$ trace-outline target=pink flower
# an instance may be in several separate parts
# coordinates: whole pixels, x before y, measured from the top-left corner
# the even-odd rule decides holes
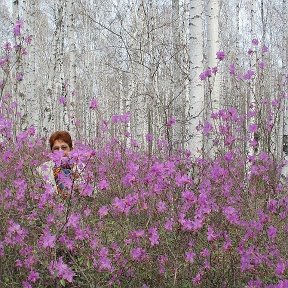
[[[151,227],[151,229],[150,227],[148,231],[149,233],[149,238],[151,246],[155,246],[159,244],[159,236],[158,231],[156,227]]]
[[[191,251],[187,251],[186,253],[185,251],[185,261],[191,263],[193,263],[196,256],[196,255],[195,253]]]
[[[265,67],[265,62],[263,61],[259,61],[258,64],[259,68],[263,70]]]
[[[98,101],[94,98],[90,101],[90,106],[88,107],[92,110],[94,110],[98,108]]]
[[[72,227],[75,228],[79,226],[80,218],[80,214],[76,213],[72,213],[69,218],[67,224],[68,227]]]
[[[202,81],[206,79],[207,78],[211,77],[212,75],[212,70],[213,69],[209,68],[208,69],[202,72],[199,76],[200,80],[202,80]]]
[[[213,240],[217,239],[218,236],[215,232],[211,226],[208,226],[207,236],[207,240],[210,241],[215,241]]]
[[[173,229],[174,223],[173,219],[169,219],[165,222],[164,226],[165,230],[170,231],[174,230]]]
[[[207,121],[205,121],[203,128],[203,133],[206,137],[213,129],[213,126]]]
[[[224,51],[218,51],[216,54],[216,58],[220,60],[221,61],[225,58],[225,54]]]
[[[3,67],[6,63],[10,62],[9,61],[8,57],[4,57],[0,58],[0,67]]]
[[[62,95],[63,96],[58,97],[60,98],[58,99],[60,104],[64,105],[68,102],[67,101],[66,97]]]
[[[49,233],[51,232],[46,232],[42,237],[43,244],[41,245],[45,248],[54,248],[55,246],[56,236],[51,234]]]
[[[248,130],[250,133],[253,133],[257,132],[258,126],[257,124],[253,123],[249,125]]]
[[[12,44],[10,42],[6,42],[6,44],[5,42],[3,47],[6,52],[8,52],[12,50]]]
[[[146,255],[146,250],[140,247],[135,247],[137,248],[133,248],[130,253],[131,258],[135,261],[143,261]]]
[[[166,124],[167,127],[171,127],[175,125],[176,123],[176,118],[172,116],[173,117],[169,118]]]
[[[33,37],[34,36],[30,35],[28,36],[24,39],[24,40],[27,45],[31,44],[32,43],[32,39]]]
[[[112,272],[113,271],[113,267],[111,261],[108,257],[104,256],[103,258],[102,255],[99,259],[99,267],[100,271],[108,271]]]
[[[229,68],[229,72],[231,76],[233,75],[234,77],[235,73],[235,64],[233,63],[231,64],[230,64]]]
[[[108,189],[109,185],[109,183],[106,179],[102,179],[98,184],[99,185],[97,185],[100,190],[104,190]]]
[[[151,143],[153,140],[153,134],[149,133],[145,135],[147,136],[145,137],[147,142]]]
[[[218,67],[214,67],[212,68],[212,72],[215,76],[218,71]]]
[[[255,76],[255,72],[253,70],[249,69],[243,76],[243,79],[246,80],[250,80]]]
[[[167,208],[165,202],[160,200],[160,201],[157,203],[156,208],[159,213],[163,213]]]
[[[22,283],[22,287],[25,288],[33,288],[31,284],[27,281],[23,281]]]
[[[272,240],[276,237],[277,233],[277,229],[273,226],[269,226],[267,233],[270,240]]]
[[[37,271],[33,270],[31,270],[28,276],[28,280],[31,282],[35,283],[40,277],[39,278],[39,273]]]
[[[262,52],[265,53],[269,51],[268,47],[264,44],[262,48]]]
[[[23,28],[23,24],[24,24],[22,20],[17,20],[14,25],[13,30],[14,35],[16,36],[20,36],[21,34],[21,29]]]
[[[248,50],[248,55],[251,56],[254,52],[251,48]]]
[[[83,196],[92,196],[93,192],[94,189],[92,185],[88,183],[89,184],[85,185],[84,189],[80,190],[80,195]]]
[[[230,206],[228,206],[223,208],[223,212],[226,217],[227,220],[232,224],[237,224],[239,220],[239,217],[237,213],[236,209]]]
[[[280,261],[279,263],[278,261],[275,271],[278,276],[283,275],[284,271],[285,273],[286,266],[284,262],[282,261]]]
[[[98,211],[98,214],[100,218],[102,218],[108,215],[109,210],[107,206],[105,205],[103,206],[101,206]]]
[[[24,73],[22,72],[17,72],[16,75],[16,80],[18,81],[22,81],[24,77]]]
[[[255,38],[253,40],[252,38],[252,43],[255,47],[256,46],[259,44],[259,40]]]
[[[56,276],[61,279],[66,280],[71,283],[73,282],[74,273],[70,267],[66,264],[64,263],[62,259],[64,257],[60,257],[58,261],[51,261],[49,266],[48,268],[51,275]]]

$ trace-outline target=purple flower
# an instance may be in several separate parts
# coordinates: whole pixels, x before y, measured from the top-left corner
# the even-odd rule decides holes
[[[12,44],[10,42],[6,42],[3,47],[6,52],[8,52],[12,50]]]
[[[89,184],[85,185],[84,189],[81,190],[80,193],[81,196],[92,196],[93,192],[94,189],[92,185],[88,183]]]
[[[243,76],[243,79],[246,80],[250,80],[255,76],[255,72],[253,70],[249,69]]]
[[[216,66],[212,68],[212,72],[215,76],[218,71],[218,67]]]
[[[207,239],[210,243],[210,241],[215,241],[213,240],[217,239],[218,236],[215,232],[211,226],[208,226],[207,235]]]
[[[146,141],[151,143],[153,140],[153,134],[149,133],[147,135],[146,133],[145,139],[146,137]]]
[[[28,276],[28,280],[31,282],[35,283],[40,277],[39,278],[39,273],[36,271],[32,270],[32,272],[31,270]]]
[[[212,123],[211,125],[208,121],[207,121],[205,121],[203,128],[203,133],[206,137],[213,129]]]
[[[5,57],[0,58],[0,67],[2,67],[7,63],[8,63],[9,60],[8,57],[5,56]]]
[[[149,233],[150,238],[149,236],[149,238],[151,246],[155,246],[159,244],[159,236],[158,231],[156,227],[151,227],[151,229],[150,227],[148,231]]]
[[[257,132],[258,126],[257,124],[253,123],[249,125],[248,130],[250,133],[253,133]]]
[[[103,205],[105,206],[101,206],[98,211],[98,214],[100,218],[102,218],[108,215],[109,210],[107,205]]]
[[[94,98],[90,101],[90,106],[88,107],[92,110],[94,110],[98,108],[98,103],[96,99]]]
[[[103,258],[102,255],[99,259],[99,267],[100,271],[108,271],[112,272],[113,271],[113,267],[111,261],[108,257],[104,256]]]
[[[184,200],[191,203],[195,203],[196,201],[196,197],[193,192],[186,190],[184,191],[183,191],[181,195],[183,200]]]
[[[265,62],[263,61],[259,61],[258,64],[259,68],[263,70],[265,67]]]
[[[100,190],[107,190],[109,186],[109,182],[105,179],[103,179],[97,184],[99,185],[97,185]]]
[[[135,247],[137,248],[133,248],[130,253],[131,258],[135,261],[143,261],[146,255],[146,250],[140,247]]]
[[[268,47],[264,44],[262,48],[262,52],[265,53],[269,51]]]
[[[167,208],[165,202],[161,200],[157,203],[156,208],[159,213],[163,213]]]
[[[69,266],[63,262],[62,257],[60,257],[58,261],[51,261],[48,269],[51,275],[56,276],[61,279],[66,280],[71,283],[73,282],[73,278],[75,274]]]
[[[22,72],[17,72],[16,75],[16,80],[18,81],[22,81],[24,77],[24,73]]]
[[[202,81],[206,79],[207,78],[212,76],[212,71],[209,67],[208,69],[202,72],[199,76],[200,80],[202,80]]]
[[[27,281],[23,281],[22,283],[22,287],[25,288],[33,288],[31,284]]]
[[[166,124],[167,127],[173,127],[171,126],[175,125],[176,121],[176,118],[172,116],[173,117],[169,118]]]
[[[239,220],[239,217],[235,208],[230,206],[228,206],[223,208],[223,212],[226,217],[227,220],[232,224],[237,224]]]
[[[252,43],[255,47],[256,46],[259,44],[259,40],[255,38],[253,40],[252,38]]]
[[[78,227],[80,219],[80,214],[76,213],[72,213],[69,218],[67,223],[67,227],[71,227],[75,228]]]
[[[225,58],[225,54],[224,51],[218,51],[216,54],[216,58],[220,60],[221,61]]]
[[[165,222],[164,226],[165,230],[170,231],[172,231],[173,230],[174,222],[172,218],[170,219],[169,219]]]
[[[196,256],[196,255],[195,253],[191,251],[187,251],[186,253],[185,251],[185,261],[191,263],[193,263]]]
[[[58,100],[60,104],[64,105],[68,102],[67,101],[66,97],[62,95],[63,96],[60,96]]]
[[[30,36],[27,36],[24,40],[27,45],[31,44],[33,36],[32,35],[28,35]]]
[[[248,50],[248,55],[251,56],[254,52],[251,48]]]
[[[177,187],[182,187],[186,184],[191,183],[191,178],[190,180],[189,176],[185,175],[178,175],[180,174],[176,175],[175,179],[175,183]]]
[[[21,34],[21,30],[23,27],[23,21],[21,20],[17,20],[14,25],[13,30],[14,35],[16,36],[20,36]]]
[[[284,275],[282,274],[285,272],[286,266],[284,262],[283,261],[279,261],[281,262],[278,262],[275,270],[276,274],[280,276],[280,275]]]
[[[267,233],[270,240],[272,240],[276,237],[277,233],[277,229],[273,226],[269,226]]]
[[[46,232],[42,237],[43,244],[41,245],[45,248],[54,248],[55,246],[56,236],[51,234],[50,232]]]
[[[231,76],[233,75],[234,77],[235,73],[235,64],[233,63],[231,64],[230,64],[229,68],[229,72]]]

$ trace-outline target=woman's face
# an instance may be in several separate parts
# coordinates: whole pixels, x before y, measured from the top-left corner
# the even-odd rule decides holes
[[[64,152],[64,156],[68,156],[68,155],[71,150],[69,146],[65,141],[58,139],[59,140],[55,140],[55,141],[52,148],[52,152],[62,150]]]

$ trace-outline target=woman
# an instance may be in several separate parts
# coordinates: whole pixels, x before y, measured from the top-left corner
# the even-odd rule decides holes
[[[39,173],[43,178],[46,182],[54,186],[56,192],[61,195],[63,199],[66,199],[71,189],[67,189],[67,182],[71,187],[71,183],[76,177],[76,166],[69,163],[69,153],[73,148],[72,139],[70,134],[66,131],[56,131],[50,136],[49,140],[50,148],[53,153],[57,151],[63,151],[63,155],[61,159],[61,163],[57,165],[54,161],[51,160],[43,164],[37,169]]]

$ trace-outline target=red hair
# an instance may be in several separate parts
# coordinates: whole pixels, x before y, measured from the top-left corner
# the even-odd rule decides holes
[[[66,131],[56,131],[51,135],[49,139],[50,149],[52,150],[54,143],[57,140],[61,140],[67,143],[71,150],[73,146],[72,143],[72,139],[70,134]]]

